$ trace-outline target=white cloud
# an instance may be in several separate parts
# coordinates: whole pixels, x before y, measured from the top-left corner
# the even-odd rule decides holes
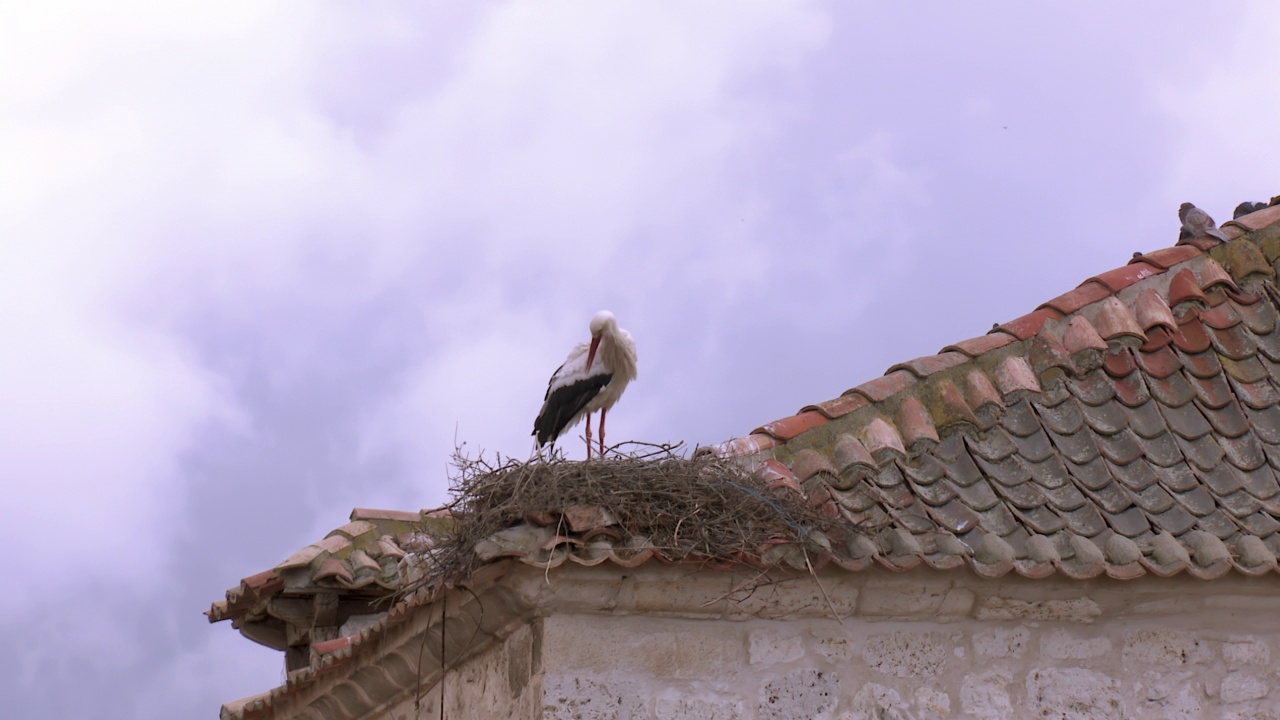
[[[1276,74],[1280,71],[1280,48],[1273,40],[1280,31],[1280,7],[1268,2],[1251,2],[1235,9],[1238,21],[1217,27],[1211,36],[1207,31],[1203,42],[1184,48],[1176,73],[1163,75],[1152,91],[1153,103],[1171,118],[1177,131],[1171,143],[1173,166],[1164,183],[1170,193],[1181,197],[1191,188],[1202,194],[1189,200],[1209,209],[1219,222],[1230,219],[1229,213],[1240,200],[1265,201],[1280,192],[1280,173],[1273,158],[1280,154],[1280,138],[1275,131],[1275,118],[1280,112],[1280,99],[1274,91]]]

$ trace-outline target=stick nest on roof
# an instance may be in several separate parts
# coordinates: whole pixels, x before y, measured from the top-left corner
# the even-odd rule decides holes
[[[525,552],[496,552],[492,538],[519,526],[552,528],[560,544],[604,534],[619,546],[649,548],[674,562],[776,564],[780,559],[766,557],[767,548],[788,544],[802,549],[805,559],[819,553],[842,553],[843,540],[857,530],[846,520],[829,517],[808,506],[801,494],[786,488],[769,489],[765,479],[744,469],[738,462],[701,451],[688,458],[679,452],[680,446],[628,443],[612,448],[606,458],[584,462],[567,460],[561,455],[524,461],[510,459],[494,464],[455,453],[450,503],[446,508],[455,523],[451,533],[434,537],[423,566],[424,576],[403,592],[426,586],[440,586],[464,578],[489,559],[508,553],[543,559],[566,548],[531,547]],[[575,523],[582,515],[602,522]]]

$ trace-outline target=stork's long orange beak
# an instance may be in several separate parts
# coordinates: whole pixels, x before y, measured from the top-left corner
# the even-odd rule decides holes
[[[590,370],[601,339],[598,335],[592,338],[589,350],[586,367],[588,371]]]

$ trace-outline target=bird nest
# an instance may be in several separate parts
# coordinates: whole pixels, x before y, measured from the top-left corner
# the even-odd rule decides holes
[[[500,532],[523,525],[553,527],[560,542],[573,542],[575,536],[605,534],[621,545],[637,541],[670,561],[720,565],[747,563],[765,568],[778,562],[766,553],[769,548],[786,545],[801,548],[806,560],[814,551],[830,553],[836,540],[856,531],[848,522],[830,517],[809,506],[795,489],[769,487],[767,480],[736,462],[704,451],[683,455],[679,446],[628,443],[612,448],[606,456],[583,462],[565,460],[561,454],[524,461],[512,459],[492,463],[455,454],[451,493],[454,500],[444,508],[452,519],[450,532],[435,535],[422,565],[423,576],[406,592],[425,586],[441,587],[468,576],[493,555],[476,550]],[[599,521],[587,527],[573,527],[574,514],[583,512]],[[534,548],[535,553],[553,548]]]

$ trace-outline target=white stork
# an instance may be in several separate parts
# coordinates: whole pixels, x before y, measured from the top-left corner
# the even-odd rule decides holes
[[[585,417],[586,421],[587,458],[591,457],[591,439],[590,414],[599,409],[599,445],[601,457],[604,453],[605,414],[618,400],[627,386],[637,375],[636,346],[630,334],[619,327],[613,314],[607,310],[594,314],[589,326],[592,340],[577,345],[551,377],[541,410],[535,420],[533,433],[540,447],[555,440]]]

